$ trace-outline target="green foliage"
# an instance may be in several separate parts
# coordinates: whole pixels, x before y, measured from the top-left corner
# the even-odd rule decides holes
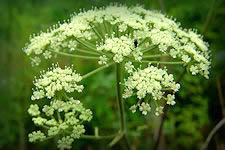
[[[209,120],[207,112],[208,110],[208,100],[207,96],[204,95],[204,89],[201,88],[201,86],[206,86],[206,84],[202,79],[198,78],[193,78],[193,77],[189,75],[185,75],[182,82],[181,83],[182,87],[178,97],[177,102],[178,107],[174,107],[174,109],[170,110],[168,116],[169,119],[167,120],[165,125],[166,129],[166,132],[168,135],[174,137],[170,139],[178,139],[175,141],[169,141],[173,147],[175,150],[177,146],[177,145],[185,149],[199,149],[204,139],[203,132],[204,132],[204,128],[208,123]]]

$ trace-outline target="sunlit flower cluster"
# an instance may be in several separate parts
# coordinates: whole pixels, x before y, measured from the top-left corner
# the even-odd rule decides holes
[[[43,130],[34,131],[28,135],[30,142],[40,142],[52,138],[58,137],[58,148],[63,150],[64,149],[70,149],[72,144],[74,140],[79,138],[85,133],[85,129],[83,123],[92,119],[92,113],[90,109],[85,109],[82,104],[79,100],[75,100],[71,97],[67,96],[67,94],[76,91],[80,92],[84,89],[82,85],[77,85],[78,82],[81,81],[81,75],[77,74],[69,67],[65,67],[65,69],[61,69],[58,65],[55,65],[46,72],[43,72],[40,78],[35,80],[34,84],[37,89],[33,94],[31,98],[32,100],[41,99],[47,98],[52,100],[41,104],[36,101],[37,103],[30,105],[28,112],[32,118],[33,123],[37,126],[44,128]]]
[[[44,105],[42,109],[43,110],[39,110],[39,106],[36,104],[32,104],[28,110],[28,113],[33,117],[32,120],[33,121],[35,125],[45,128],[45,132],[39,131],[41,130],[35,131],[34,131],[28,135],[29,137],[29,141],[31,142],[35,142],[47,140],[47,139],[56,137],[57,136],[61,138],[58,142],[58,148],[63,149],[70,149],[71,147],[72,142],[76,139],[80,138],[81,135],[85,133],[84,125],[81,124],[85,121],[90,121],[92,118],[92,113],[89,109],[85,109],[82,104],[79,100],[75,100],[72,98],[70,98],[66,100],[62,99],[59,100],[55,99],[50,102],[50,105]],[[57,116],[57,120],[56,118],[55,116]]]
[[[43,58],[48,59],[52,58],[53,53],[58,55],[59,54],[54,52],[64,52],[72,54],[78,53],[81,48],[82,52],[87,51],[95,52],[96,54],[100,55],[99,60],[99,64],[102,65],[106,64],[108,60],[112,58],[115,62],[119,63],[123,61],[125,57],[133,56],[131,59],[142,61],[142,55],[146,55],[142,51],[150,46],[155,46],[154,52],[149,50],[147,54],[167,54],[173,58],[173,60],[179,60],[183,61],[193,75],[200,74],[207,78],[209,74],[210,65],[208,44],[202,40],[202,36],[198,34],[195,30],[188,30],[180,28],[180,24],[160,13],[155,11],[146,10],[140,6],[130,7],[119,5],[112,5],[107,7],[98,9],[96,8],[86,11],[82,11],[78,14],[74,15],[67,21],[58,24],[49,29],[47,32],[41,32],[39,35],[31,37],[30,41],[24,49],[25,53],[29,56],[31,56],[32,64],[37,65],[40,63]],[[137,46],[133,45],[135,40],[137,40]],[[108,54],[113,52],[113,56]]]
[[[140,51],[139,49],[135,48],[134,44],[134,40],[125,36],[121,36],[120,38],[115,37],[113,38],[107,38],[104,42],[104,43],[97,46],[97,50],[100,51],[104,51],[113,53],[113,60],[118,63],[122,62],[124,58],[124,57],[133,56],[135,60],[140,61],[141,61],[142,57],[141,56],[143,55]]]
[[[133,65],[129,62],[128,61],[125,65],[126,70],[130,73],[130,75],[127,80],[126,78],[124,85],[125,85],[124,93],[123,94],[123,98],[128,98],[132,96],[138,96],[136,97],[140,100],[141,100],[145,99],[149,94],[150,98],[148,99],[158,102],[156,101],[162,100],[166,101],[166,103],[170,105],[174,105],[175,103],[175,95],[173,94],[179,90],[180,86],[179,84],[174,82],[174,79],[172,74],[168,74],[166,69],[158,69],[158,68],[151,65],[150,65],[146,68],[143,69],[139,68],[136,70]],[[139,107],[139,109],[142,113],[142,114],[146,115],[151,109],[149,105],[143,102],[142,104],[138,104],[131,107],[132,112],[135,112],[137,107]],[[157,112],[159,112],[157,114],[161,112],[159,108],[158,108]],[[170,94],[167,93],[170,92]]]
[[[170,105],[175,105],[175,93],[180,89],[180,84],[175,82],[172,74],[168,74],[166,67],[163,69],[159,67],[160,62],[165,65],[181,64],[193,75],[199,74],[209,79],[210,60],[209,45],[203,41],[203,37],[194,30],[181,29],[180,24],[174,20],[156,11],[146,10],[140,6],[130,7],[116,4],[101,8],[96,8],[86,11],[80,11],[80,13],[74,15],[68,20],[53,26],[45,32],[30,37],[30,41],[23,50],[30,59],[33,65],[39,65],[45,59],[51,59],[61,55],[74,58],[96,60],[99,65],[104,65],[83,76],[84,79],[99,71],[103,70],[111,64],[117,64],[117,81],[121,81],[120,74],[124,68],[129,76],[122,82],[118,82],[117,89],[123,89],[118,86],[124,86],[122,97],[118,96],[121,99],[127,99],[134,96],[138,101],[129,108],[133,113],[139,110],[141,114],[146,115],[152,110],[157,117],[163,113],[165,104]],[[36,131],[29,134],[29,141],[34,142],[43,141],[51,138],[58,137],[57,145],[59,149],[71,149],[73,141],[79,138],[86,132],[83,123],[92,119],[92,113],[89,109],[85,109],[80,101],[68,96],[67,93],[78,92],[82,92],[84,86],[78,83],[82,80],[82,76],[74,71],[69,67],[61,68],[57,65],[53,65],[49,70],[43,71],[38,79],[35,79],[33,93],[30,100],[49,99],[46,103],[38,103],[38,101],[32,101],[36,104],[31,104],[28,110],[35,125],[45,129]],[[143,67],[143,63],[149,64],[146,68]],[[138,69],[135,65],[141,65]],[[158,64],[157,67],[151,64]]]
[[[34,89],[33,94],[31,98],[32,100],[36,100],[41,99],[46,97],[50,99],[51,98],[55,96],[56,92],[61,91],[65,91],[69,93],[76,91],[81,92],[82,92],[83,88],[84,88],[83,85],[78,85],[77,83],[81,81],[82,77],[74,71],[69,67],[65,67],[65,69],[61,69],[58,65],[54,65],[54,66],[47,71],[48,72],[43,72],[39,79],[36,79],[34,82],[36,89]]]

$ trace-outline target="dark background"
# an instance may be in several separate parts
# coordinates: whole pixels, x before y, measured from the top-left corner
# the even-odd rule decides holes
[[[36,144],[29,143],[27,137],[28,133],[36,129],[27,113],[27,109],[30,103],[30,97],[32,93],[32,81],[35,75],[38,75],[40,70],[45,69],[50,66],[50,62],[38,67],[32,67],[29,60],[25,56],[22,49],[32,33],[36,33],[41,30],[45,30],[52,25],[69,18],[70,14],[74,12],[79,12],[79,8],[84,8],[89,9],[93,6],[106,6],[113,2],[125,4],[129,6],[138,4],[142,5],[147,9],[156,9],[176,18],[184,28],[196,28],[200,34],[204,34],[204,40],[209,42],[212,55],[212,65],[210,79],[207,80],[202,77],[193,77],[188,73],[184,75],[181,81],[181,89],[177,96],[175,107],[170,107],[164,126],[162,137],[160,143],[160,149],[179,150],[192,150],[199,149],[213,127],[223,118],[221,101],[224,103],[225,87],[225,29],[225,1],[221,0],[126,0],[123,1],[89,0],[0,0],[0,149],[9,150],[22,150],[57,149],[53,140]],[[94,114],[94,118],[91,122],[87,124],[87,134],[92,134],[94,127],[99,126],[101,134],[106,134],[118,128],[119,124],[118,122],[119,118],[115,99],[116,95],[115,86],[115,76],[112,69],[107,70],[97,74],[92,78],[87,80],[84,84],[85,88],[83,95],[79,97],[85,105],[93,110]],[[133,114],[128,110],[129,106],[129,101],[126,106],[127,118],[127,126],[129,130],[129,138],[133,146],[139,150],[152,149],[154,144],[155,136],[159,126],[160,118],[149,115],[146,117],[141,117],[140,113]],[[104,150],[109,141],[76,140],[73,145],[73,149]],[[209,145],[210,150],[225,150],[225,142],[224,125],[211,141]],[[89,61],[77,60],[70,60],[79,72],[88,72],[98,65],[96,63],[90,63]],[[119,143],[112,149],[123,149],[123,143]],[[69,60],[64,59],[60,62],[67,64]],[[221,93],[219,97],[219,90]]]

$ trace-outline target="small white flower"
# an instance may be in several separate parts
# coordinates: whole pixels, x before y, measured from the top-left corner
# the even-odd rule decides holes
[[[57,144],[59,145],[57,146],[58,148],[63,150],[66,149],[71,149],[72,148],[72,144],[74,140],[74,139],[69,136],[65,136],[67,137],[63,137],[62,139],[58,140]]]
[[[31,104],[28,110],[28,113],[32,116],[38,116],[40,113],[39,108],[37,104]]]
[[[156,107],[155,114],[157,116],[158,116],[163,113],[163,108],[165,107],[160,106],[158,107]]]
[[[174,101],[175,97],[174,95],[168,94],[167,97],[167,104],[171,105],[175,105],[177,103]]]
[[[124,65],[126,71],[129,73],[132,73],[134,69],[134,65],[133,67],[132,62],[128,61],[130,62],[125,63],[125,67]]]
[[[142,102],[142,103],[139,107],[139,109],[142,113],[143,115],[147,115],[148,112],[150,112],[151,108],[148,103]]]
[[[44,135],[45,134],[40,131],[34,131],[28,135],[29,139],[30,142],[43,141],[46,139],[46,136]]]
[[[199,73],[199,70],[197,66],[191,65],[190,70],[192,74],[193,75],[197,75],[195,74]]]
[[[99,59],[98,64],[102,65],[107,64],[108,58],[104,55],[99,57],[100,61]]]
[[[46,97],[50,99],[56,95],[54,94],[58,91],[60,91],[64,90],[69,93],[74,92],[75,90],[79,92],[82,92],[83,88],[84,88],[83,85],[78,85],[77,82],[80,82],[82,78],[79,74],[75,73],[71,68],[67,67],[64,69],[62,69],[56,65],[52,68],[51,68],[46,72],[40,76],[40,79],[35,80],[34,84],[36,87],[36,91],[35,89],[31,98],[33,100],[37,100]]]
[[[137,108],[137,106],[136,105],[132,105],[130,108],[130,110],[133,112],[131,113],[135,113]]]
[[[179,91],[180,86],[179,84],[174,82],[174,79],[172,74],[168,74],[165,67],[165,69],[158,69],[158,68],[151,65],[150,64],[147,68],[143,69],[138,68],[137,70],[131,72],[129,77],[125,81],[124,85],[125,85],[124,93],[123,94],[123,98],[128,98],[134,95],[136,95],[138,99],[146,98],[144,97],[148,94],[152,95],[153,100],[159,100],[163,98],[166,99],[165,89],[172,90],[175,92]],[[128,69],[130,64],[125,64],[128,66],[126,66]]]

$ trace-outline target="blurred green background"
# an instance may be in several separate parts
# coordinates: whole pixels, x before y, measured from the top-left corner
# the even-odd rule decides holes
[[[220,89],[223,96],[225,95],[225,0],[120,0],[111,1],[103,0],[4,0],[0,0],[0,116],[0,149],[9,150],[34,150],[45,149],[52,150],[56,148],[54,139],[46,142],[35,144],[29,143],[27,137],[28,133],[35,129],[30,118],[27,113],[27,108],[30,103],[30,98],[32,91],[32,81],[35,75],[38,75],[40,70],[45,69],[50,66],[50,63],[37,67],[32,67],[22,51],[22,49],[32,33],[36,33],[41,30],[45,30],[52,25],[69,18],[70,14],[74,12],[79,12],[79,8],[84,8],[89,9],[93,6],[106,6],[113,2],[125,4],[129,6],[138,4],[142,5],[147,9],[156,9],[176,18],[184,28],[196,28],[198,32],[204,34],[204,40],[209,42],[212,53],[212,65],[210,79],[206,80],[201,77],[194,77],[187,73],[183,77],[181,81],[181,89],[177,96],[177,104],[169,109],[162,136],[160,143],[159,149],[164,150],[192,150],[199,149],[210,131],[222,118],[222,107],[219,100],[218,89]],[[115,75],[112,69],[107,69],[84,82],[85,90],[83,94],[78,96],[87,108],[91,108],[94,113],[94,120],[87,124],[87,134],[93,134],[94,127],[99,126],[101,134],[106,134],[117,130],[119,117],[115,99],[116,95],[115,84]],[[138,150],[145,150],[152,149],[154,144],[155,136],[159,126],[160,119],[149,115],[146,117],[141,117],[140,113],[133,114],[128,110],[130,102],[126,102],[127,126],[129,129],[129,138],[133,146]],[[102,150],[107,149],[106,145],[109,141],[78,140],[74,142],[73,149]],[[85,73],[97,67],[97,63],[89,61],[63,59],[59,61],[61,65],[73,63],[75,68],[80,72]],[[209,150],[225,150],[225,125],[213,139],[210,143]],[[124,149],[123,144],[119,143],[112,149]]]

